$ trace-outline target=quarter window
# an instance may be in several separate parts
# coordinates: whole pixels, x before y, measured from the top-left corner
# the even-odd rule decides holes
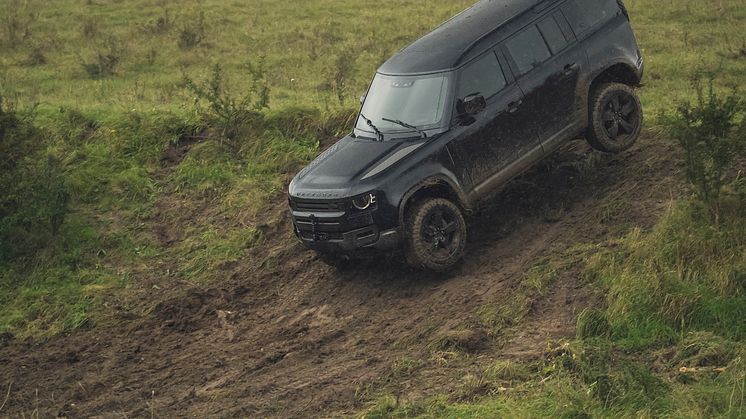
[[[532,26],[507,41],[506,46],[510,54],[518,67],[519,74],[523,75],[551,56],[550,52],[541,35],[536,26]]]
[[[577,36],[591,29],[614,16],[620,9],[616,0],[574,0],[563,6],[563,10]]]
[[[462,72],[458,92],[458,98],[462,99],[467,96],[473,94],[478,93],[487,98],[492,96],[504,88],[506,84],[506,80],[496,56],[493,52],[490,52],[467,66]]]
[[[549,17],[538,24],[539,29],[552,53],[555,54],[562,50],[567,44],[565,37],[553,17]]]

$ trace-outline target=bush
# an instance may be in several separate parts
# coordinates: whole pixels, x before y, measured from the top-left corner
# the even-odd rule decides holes
[[[214,65],[210,78],[202,83],[197,83],[187,76],[184,76],[184,85],[194,96],[196,111],[212,125],[219,129],[221,137],[228,140],[234,140],[241,136],[246,134],[248,129],[259,129],[258,125],[262,125],[263,117],[258,111],[269,106],[269,90],[264,73],[263,59],[257,66],[249,64],[249,72],[252,80],[251,89],[242,97],[238,98],[232,94],[226,86],[222,67],[218,64]],[[202,101],[208,102],[208,108],[204,112],[200,106]]]
[[[667,129],[678,141],[684,151],[685,178],[694,186],[699,198],[707,206],[713,220],[717,224],[720,217],[721,194],[724,186],[735,180],[727,175],[734,159],[739,153],[743,153],[746,142],[746,119],[744,115],[746,107],[735,88],[724,98],[714,90],[713,79],[709,78],[706,93],[699,78],[695,78],[694,85],[697,91],[697,104],[685,103],[679,106],[676,113],[665,118]]]
[[[60,163],[54,158],[47,156],[39,141],[42,134],[33,128],[29,120],[19,117],[12,108],[6,109],[0,97],[0,188],[3,192],[0,196],[0,261],[5,261],[21,256],[30,255],[47,244],[52,237],[56,236],[68,211],[69,195],[64,183],[64,177]]]

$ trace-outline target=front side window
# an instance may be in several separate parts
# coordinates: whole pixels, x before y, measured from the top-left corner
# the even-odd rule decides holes
[[[392,76],[380,74],[376,74],[364,102],[361,113],[373,123],[381,131],[410,131],[412,130],[390,120],[400,121],[420,129],[425,129],[440,125],[444,117],[445,103],[449,86],[449,77],[443,73],[438,74],[419,76]],[[356,125],[357,129],[366,132],[373,132],[364,119],[359,117]]]
[[[506,80],[496,56],[493,52],[489,52],[481,58],[465,67],[461,74],[457,98],[462,99],[470,95],[478,93],[487,98],[492,96],[504,88],[506,84]]]
[[[528,72],[551,56],[550,52],[541,35],[536,26],[531,26],[505,43],[510,54],[518,67],[519,74],[523,75]]]

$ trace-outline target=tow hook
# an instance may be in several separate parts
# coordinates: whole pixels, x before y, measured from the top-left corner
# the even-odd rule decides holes
[[[328,240],[328,236],[329,237],[327,233],[319,232],[316,231],[317,224],[317,220],[315,216],[316,215],[311,214],[309,217],[312,227],[312,232],[311,230],[313,240],[316,241],[324,241]]]

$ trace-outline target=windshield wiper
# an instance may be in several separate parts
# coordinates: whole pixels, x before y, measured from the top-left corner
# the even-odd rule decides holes
[[[377,139],[382,142],[384,141],[384,137],[382,132],[375,126],[371,120],[366,117],[361,113],[360,112],[360,117],[363,118],[367,125],[372,128],[375,132],[377,136]]]
[[[426,132],[413,125],[404,122],[400,120],[396,120],[387,118],[380,118],[384,121],[394,123],[403,127],[415,130],[416,131],[421,134],[423,138],[427,138],[427,136]]]

